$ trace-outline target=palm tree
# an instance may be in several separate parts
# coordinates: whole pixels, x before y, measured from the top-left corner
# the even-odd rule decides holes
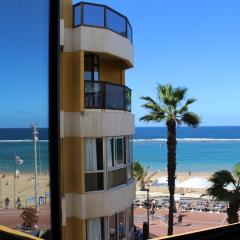
[[[173,235],[173,221],[174,201],[175,185],[176,157],[176,147],[177,143],[176,138],[176,125],[186,124],[191,127],[197,127],[200,122],[199,116],[192,112],[188,112],[188,106],[196,101],[194,98],[188,99],[183,103],[187,90],[187,88],[178,87],[174,89],[171,84],[163,85],[158,84],[157,89],[157,101],[155,101],[150,97],[140,97],[147,102],[142,106],[150,111],[150,112],[139,119],[147,122],[165,122],[167,129],[167,146],[168,152],[167,156],[168,162],[168,184],[170,199],[169,198],[170,207],[169,205],[168,230],[168,235]]]
[[[228,222],[229,224],[239,222],[238,213],[238,212],[240,205],[240,163],[238,163],[235,168],[235,174],[233,174],[227,170],[223,170],[215,172],[209,180],[213,185],[209,188],[207,189],[207,193],[212,196],[213,196],[213,198],[219,201],[225,201],[229,203],[229,207],[227,208]]]
[[[149,167],[148,167],[145,169],[143,165],[137,161],[134,161],[133,164],[133,175],[137,182],[139,182],[140,187],[141,189],[145,189],[145,186],[149,185],[152,181],[151,178],[158,172],[155,172],[149,175]]]

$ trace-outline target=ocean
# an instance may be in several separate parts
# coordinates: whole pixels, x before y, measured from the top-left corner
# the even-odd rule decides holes
[[[177,130],[177,171],[186,172],[213,172],[224,169],[233,170],[236,163],[240,161],[240,127],[199,127],[194,129],[186,127],[178,127]],[[165,127],[146,127],[140,128],[137,127],[134,137],[133,152],[133,159],[141,162],[144,166],[148,167],[152,170],[167,171],[167,151],[166,142],[167,132]]]
[[[199,127],[195,129],[180,126],[177,130],[178,145],[177,143],[177,171],[192,172],[212,172],[223,169],[232,170],[237,162],[240,162],[240,127]],[[167,163],[166,132],[166,127],[137,127],[133,139],[133,158],[152,170],[166,171]],[[14,168],[15,155],[19,156],[25,161],[19,168],[20,172],[31,172],[34,170],[33,153],[33,147],[31,129],[0,129],[0,172],[12,172]],[[38,154],[41,164],[41,171],[48,171],[48,129],[39,128],[39,133]]]

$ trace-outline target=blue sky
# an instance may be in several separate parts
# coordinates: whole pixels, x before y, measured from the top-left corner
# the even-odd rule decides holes
[[[0,96],[0,107],[1,111],[0,124],[0,128],[11,127],[29,127],[31,122],[37,123],[39,127],[46,127],[48,124],[48,0],[32,1],[34,0],[12,0],[11,2],[7,1],[1,2],[0,15],[0,27],[1,31],[0,44],[0,77],[1,81]]]
[[[199,101],[190,109],[202,116],[202,125],[240,125],[240,111],[238,107],[240,83],[240,33],[239,29],[240,23],[240,1],[236,0],[229,1],[225,0],[151,0],[143,2],[135,0],[127,1],[117,0],[99,1],[94,2],[106,4],[118,11],[128,16],[133,28],[135,55],[135,68],[127,71],[127,85],[133,89],[133,111],[136,117],[136,126],[152,126],[157,124],[147,124],[137,121],[145,112],[141,107],[142,102],[139,98],[146,95],[154,97],[157,95],[155,90],[157,83],[171,83],[175,86],[186,86],[189,90],[189,97],[196,97]],[[1,31],[0,45],[1,59],[0,71],[1,81],[0,108],[1,107],[0,127],[28,127],[30,121],[36,122],[39,126],[47,126],[47,76],[48,13],[47,8],[48,0],[35,1],[29,0],[12,0],[10,5],[7,1],[1,5],[0,23]]]

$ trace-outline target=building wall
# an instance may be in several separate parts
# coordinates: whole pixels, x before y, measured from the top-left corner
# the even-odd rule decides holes
[[[133,61],[133,50],[132,46],[128,40],[109,30],[81,27],[72,29],[72,13],[73,7],[72,0],[61,0],[61,18],[64,19],[64,45],[61,49],[60,60],[60,77],[61,81],[60,85],[61,131],[61,178],[63,222],[62,231],[64,240],[86,240],[86,219],[93,217],[107,216],[125,208],[130,206],[135,196],[135,186],[134,181],[128,184],[111,190],[98,193],[85,193],[85,150],[84,139],[87,137],[100,137],[113,136],[132,135],[134,131],[134,117],[131,113],[122,111],[94,110],[88,110],[84,109],[84,54],[92,52],[100,56],[100,80],[125,85],[125,69],[132,67]],[[121,197],[123,201],[118,207],[118,202]]]

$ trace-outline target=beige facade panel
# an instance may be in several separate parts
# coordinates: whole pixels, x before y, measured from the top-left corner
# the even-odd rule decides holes
[[[63,51],[66,52],[73,52],[72,43],[72,28],[65,28],[64,31],[64,44]]]
[[[133,135],[135,130],[134,125],[134,116],[132,113],[123,111],[107,110],[104,111],[100,110],[85,110],[83,113],[78,112],[61,112],[61,123],[62,128],[61,133],[61,137],[99,137],[116,136]]]
[[[66,46],[71,46],[67,41],[72,41],[72,51],[75,52],[81,50],[92,52],[96,52],[107,53],[118,57],[124,60],[128,63],[129,67],[132,67],[134,63],[134,59],[133,57],[134,51],[133,46],[128,39],[122,36],[107,29],[101,28],[90,27],[82,26],[74,28],[72,32],[72,36],[65,36],[65,42]],[[65,51],[70,50],[69,47],[65,49]]]
[[[65,194],[66,200],[66,213],[67,219],[71,217],[75,217],[81,219],[95,218],[97,217],[110,216],[124,209],[125,209],[131,205],[135,198],[135,182],[133,179],[129,184],[122,186],[117,187],[107,191],[90,192],[85,194],[77,194],[71,193]]]

